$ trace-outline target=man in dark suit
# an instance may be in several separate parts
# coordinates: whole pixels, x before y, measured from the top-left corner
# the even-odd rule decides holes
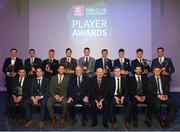
[[[149,115],[151,114],[148,114],[152,111],[150,106],[149,103],[149,96],[147,92],[147,77],[145,76],[140,75],[142,74],[142,68],[140,63],[138,66],[137,64],[134,70],[135,75],[131,77],[130,76],[128,89],[131,102],[132,106],[132,110],[131,112],[133,120],[133,126],[136,127],[138,126],[137,121],[138,117],[137,119],[137,112],[136,108],[137,104],[142,104],[140,103],[146,104],[148,105],[147,109],[147,113],[146,118],[149,119]]]
[[[59,61],[54,58],[55,54],[55,50],[54,49],[50,49],[48,53],[49,54],[49,58],[43,61],[42,67],[44,72],[44,74],[47,78],[52,79],[50,78],[58,73],[58,70],[57,72],[59,65]]]
[[[136,52],[137,58],[131,62],[131,71],[134,75],[134,69],[137,67],[135,66],[140,64],[142,68],[142,74],[143,76],[147,76],[148,73],[151,72],[151,69],[149,65],[149,61],[148,60],[143,58],[143,50],[141,49],[137,49]]]
[[[31,107],[31,105],[37,106],[35,105],[40,105],[40,119],[39,126],[40,128],[44,128],[45,126],[45,118],[46,106],[49,94],[48,90],[49,88],[49,81],[45,76],[44,78],[42,68],[37,68],[36,71],[36,77],[33,78],[31,84],[31,103],[27,104],[26,105],[25,107]],[[31,127],[33,123],[32,117],[31,115],[31,119],[25,124],[25,127]],[[27,106],[28,104],[30,106]]]
[[[153,59],[151,67],[152,69],[156,66],[160,66],[161,68],[161,74],[169,79],[170,82],[171,78],[171,74],[175,72],[175,69],[171,60],[171,59],[164,56],[164,49],[163,47],[159,47],[157,50],[158,58]]]
[[[77,60],[71,57],[72,53],[72,50],[69,48],[67,48],[65,52],[66,52],[66,57],[62,58],[60,61],[60,65],[63,65],[65,69],[65,73],[70,76],[74,74],[75,73],[75,69],[77,65]]]
[[[71,77],[70,80],[68,92],[68,102],[67,100],[68,105],[68,109],[71,116],[72,125],[76,124],[75,123],[75,113],[74,106],[75,104],[79,104],[83,105],[82,117],[81,122],[82,126],[86,126],[86,120],[87,112],[89,105],[89,77],[85,75],[83,75],[83,68],[82,70],[81,66],[77,66],[75,70],[75,74],[77,75]]]
[[[12,95],[11,102],[12,107],[11,112],[11,116],[13,119],[13,123],[17,123],[22,124],[25,118],[26,119],[28,118],[25,116],[24,115],[24,109],[23,105],[26,101],[30,99],[30,90],[29,85],[30,87],[30,81],[29,81],[27,76],[26,78],[26,73],[24,68],[20,68],[18,73],[18,77],[15,77],[12,84],[13,89],[12,90],[11,97]],[[26,116],[26,113],[25,114]]]
[[[6,82],[5,87],[6,85],[8,95],[7,96],[7,104],[6,113],[10,112],[9,111],[9,106],[11,95],[12,86],[13,78],[15,78],[17,75],[19,69],[23,67],[23,64],[22,59],[18,58],[17,55],[17,49],[14,49],[14,48],[10,50],[10,57],[5,59],[3,66],[3,71],[5,75],[5,80]]]
[[[153,70],[154,75],[151,77],[150,78],[148,84],[148,92],[150,93],[151,97],[151,103],[153,108],[156,109],[157,113],[157,117],[159,121],[160,125],[162,128],[167,127],[169,127],[171,121],[172,123],[176,115],[176,113],[179,107],[179,104],[175,101],[170,98],[169,95],[168,91],[169,87],[167,78],[161,75],[161,67],[159,66],[155,66]],[[161,104],[166,104],[170,109],[167,116],[165,120],[163,120],[161,110]],[[151,123],[151,120],[149,120],[148,123]]]
[[[121,75],[126,76],[128,75],[131,69],[130,68],[130,60],[124,57],[125,53],[124,49],[119,49],[119,58],[115,60],[114,61],[114,67],[120,67],[121,69]]]
[[[108,83],[108,78],[106,77],[104,77],[104,73],[102,68],[98,68],[96,71],[96,76],[91,78],[90,81],[91,97],[91,101],[92,117],[92,122],[91,126],[94,127],[96,126],[98,122],[97,119],[97,110],[102,110],[103,114],[103,126],[106,128],[108,128],[107,118],[107,114],[108,108],[107,109],[108,104],[107,99]]]
[[[29,52],[29,58],[25,60],[24,65],[27,75],[30,77],[36,76],[36,70],[37,68],[42,66],[42,62],[40,58],[37,58],[35,54],[35,50],[34,49],[30,49]]]
[[[131,103],[128,97],[127,80],[127,78],[123,76],[121,76],[121,71],[120,67],[115,67],[114,70],[115,77],[111,77],[109,80],[109,85],[108,92],[110,96],[110,114],[112,126],[112,128],[117,128],[116,122],[116,118],[115,113],[116,113],[115,109],[115,105],[121,105],[121,104],[125,105],[125,111],[124,120],[124,124],[126,128],[130,128],[130,117]]]
[[[95,74],[94,73],[95,59],[94,58],[90,56],[90,48],[86,47],[85,49],[84,47],[84,56],[80,58],[79,57],[78,65],[80,65],[83,69],[84,74],[89,75],[87,76],[91,77]]]
[[[102,58],[96,60],[95,65],[95,69],[94,70],[95,72],[98,68],[102,68],[104,72],[104,75],[108,77],[110,77],[110,72],[113,70],[112,65],[112,61],[111,60],[107,58],[108,54],[108,50],[107,49],[103,49],[101,52],[102,56]]]
[[[50,114],[51,122],[52,125],[55,125],[56,123],[56,119],[54,109],[54,104],[56,103],[60,103],[61,105],[62,111],[60,123],[61,126],[64,126],[65,117],[67,109],[67,91],[69,83],[69,78],[68,76],[64,74],[65,70],[64,66],[60,65],[58,69],[58,74],[52,77],[50,83],[50,89],[49,89],[51,97],[50,95],[50,98],[48,100],[47,107]]]

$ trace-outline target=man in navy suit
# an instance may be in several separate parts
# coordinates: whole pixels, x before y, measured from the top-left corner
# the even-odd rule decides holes
[[[153,59],[151,67],[152,69],[156,66],[160,66],[161,68],[161,74],[169,79],[170,82],[171,78],[171,74],[175,72],[175,69],[171,60],[171,59],[164,56],[164,49],[163,47],[159,47],[157,50],[158,57],[154,59]]]
[[[87,112],[89,105],[89,93],[90,89],[89,84],[89,77],[85,75],[83,75],[83,68],[82,70],[81,66],[77,66],[75,70],[75,75],[70,78],[70,82],[68,92],[68,102],[67,100],[68,105],[68,109],[71,116],[72,124],[73,126],[75,122],[75,114],[74,105],[77,104],[82,104],[83,106],[82,117],[81,122],[82,126],[85,126],[86,124],[86,120]]]
[[[116,113],[115,109],[115,105],[121,105],[121,104],[125,105],[124,123],[124,125],[126,128],[130,128],[130,117],[131,103],[128,96],[128,95],[127,78],[125,76],[121,76],[121,71],[120,67],[115,67],[114,70],[115,77],[111,77],[109,80],[108,95],[109,93],[110,99],[110,114],[112,126],[112,128],[117,128],[116,122],[116,118],[115,113]]]
[[[26,72],[24,68],[20,68],[18,72],[18,77],[15,77],[12,84],[12,86],[13,90],[12,88],[11,98],[12,96],[11,101],[12,108],[11,111],[11,115],[13,119],[13,123],[19,123],[19,124],[23,123],[23,120],[28,118],[26,117],[28,116],[24,116],[24,109],[23,105],[26,101],[30,99],[30,90],[29,85],[30,87],[30,82],[28,78],[27,76],[26,78]],[[25,115],[27,115],[26,111],[25,110]]]
[[[26,106],[24,107],[29,107],[32,105],[30,104],[37,106],[35,105],[40,105],[40,118],[39,127],[42,128],[45,126],[45,120],[46,104],[48,99],[49,93],[48,91],[49,87],[49,81],[45,76],[44,78],[42,68],[37,68],[36,71],[36,76],[38,77],[34,77],[32,80],[31,85],[31,103],[25,105],[29,105],[30,106]],[[27,127],[31,127],[33,123],[32,117],[32,115],[30,119],[25,125]]]
[[[140,49],[137,49],[136,52],[137,58],[131,62],[131,71],[134,75],[134,69],[137,67],[135,66],[140,64],[142,68],[142,74],[143,76],[147,76],[148,73],[151,72],[151,69],[149,65],[149,61],[148,60],[143,58],[143,51],[140,47]]]
[[[101,52],[102,56],[102,58],[96,60],[95,65],[95,67],[94,72],[95,70],[95,73],[98,68],[102,68],[104,72],[104,75],[110,77],[110,72],[113,70],[112,65],[112,61],[111,60],[107,58],[108,54],[108,50],[107,49],[103,49]]]
[[[121,69],[121,75],[126,76],[129,74],[130,70],[130,60],[124,57],[125,53],[124,49],[119,49],[119,58],[115,60],[114,61],[114,67],[120,67]]]
[[[7,104],[6,113],[10,112],[9,111],[9,105],[11,96],[12,84],[13,80],[17,75],[19,69],[23,67],[23,64],[22,59],[18,58],[17,55],[17,49],[14,48],[10,50],[10,57],[6,58],[3,65],[3,72],[5,75],[5,80],[6,82],[5,87],[6,85],[8,95],[7,96]]]
[[[53,76],[54,76],[58,73],[59,61],[54,58],[55,56],[55,50],[54,49],[50,49],[48,53],[49,57],[48,59],[43,60],[42,67],[44,74],[47,78],[51,79],[52,77]]]
[[[169,83],[167,78],[161,75],[161,67],[159,66],[154,66],[154,67],[153,71],[154,75],[150,77],[148,84],[148,92],[151,96],[151,103],[153,108],[156,109],[157,113],[157,117],[161,127],[164,128],[164,127],[168,127],[170,126],[170,122],[174,122],[173,121],[176,115],[177,111],[179,107],[179,104],[175,101],[170,98],[172,97],[169,97],[169,92],[168,87],[169,87],[168,83]],[[161,104],[166,104],[170,108],[165,120],[164,121],[162,115],[161,110]],[[145,121],[149,124],[151,124],[151,120],[147,120],[149,121]]]
[[[30,49],[29,52],[29,58],[25,60],[24,65],[26,72],[29,77],[32,77],[36,75],[36,70],[37,68],[42,66],[42,60],[41,59],[36,57],[35,53],[35,49]]]

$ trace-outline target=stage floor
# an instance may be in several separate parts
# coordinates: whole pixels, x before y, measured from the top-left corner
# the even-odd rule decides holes
[[[41,129],[38,126],[38,122],[35,122],[34,126],[31,128],[25,128],[24,126],[20,125],[12,125],[9,121],[9,120],[8,116],[3,114],[6,102],[5,103],[6,96],[6,92],[0,92],[0,131],[28,131],[26,130],[31,131],[29,130],[36,131],[40,131],[38,130],[45,131],[87,131],[91,131],[89,130],[96,131],[111,131],[115,129],[112,129],[110,123],[108,129],[106,129],[103,127],[101,122],[102,122],[101,114],[99,114],[99,121],[97,126],[96,127],[92,127],[90,126],[91,122],[90,117],[87,126],[83,127],[81,126],[80,121],[80,116],[78,111],[76,126],[71,127],[68,122],[64,127],[62,127],[58,124],[55,126],[51,126],[49,122],[46,122],[46,124],[45,128]],[[153,116],[152,127],[149,128],[144,125],[144,116],[142,108],[138,108],[139,112],[138,119],[139,117],[138,123],[138,127],[136,128],[132,127],[132,128],[128,130],[141,131],[165,131],[176,131],[180,130],[180,109],[178,112],[176,118],[172,124],[171,122],[171,127],[167,129],[161,129],[158,122]],[[118,124],[117,122],[118,127],[119,128],[115,130],[122,131],[127,131],[127,130],[124,126],[122,120],[123,122],[123,114],[120,114],[123,112],[123,108],[121,108],[119,109],[119,113],[117,116]],[[180,93],[171,93],[171,97],[175,100],[179,102],[180,97]],[[38,118],[38,115],[35,115],[34,119]]]

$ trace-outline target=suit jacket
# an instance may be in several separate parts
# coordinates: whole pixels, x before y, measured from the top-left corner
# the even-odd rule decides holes
[[[52,60],[54,61],[50,63],[49,59],[45,59],[47,60],[44,60],[42,64],[42,68],[46,77],[50,78],[58,73],[57,68],[58,70],[59,65],[59,61],[55,59]],[[45,70],[46,68],[47,63],[49,66],[50,64],[50,67],[52,71],[52,73],[50,73]]]
[[[166,69],[168,70],[166,71],[170,73],[170,75],[175,72],[175,69],[172,62],[170,58],[164,57],[164,62],[168,63],[167,64]],[[151,67],[152,69],[156,66],[164,67],[164,66],[160,64],[158,58],[154,59],[153,59]]]
[[[131,77],[130,76],[128,83],[129,84],[128,87],[128,92],[131,97],[133,97],[138,94],[137,87],[137,81],[135,75]],[[145,76],[141,76],[141,80],[142,84],[143,93],[146,97],[148,95],[147,90],[147,78]]]
[[[69,84],[69,77],[65,75],[64,76],[62,81],[61,84],[58,84],[58,75],[56,75],[52,77],[50,83],[50,89],[49,90],[52,97],[53,97],[57,94],[61,95],[59,96],[64,96],[64,99],[67,95],[67,92]]]
[[[82,75],[82,78],[79,89],[77,83],[77,76],[75,75],[70,78],[70,79],[68,91],[68,97],[76,98],[78,95],[83,97],[88,96],[89,98],[89,90],[90,92],[89,83],[89,79],[86,75]]]
[[[26,78],[25,76],[24,81],[22,87],[22,100],[25,100],[30,98],[31,97],[30,82],[27,76]],[[11,95],[16,95],[17,94],[17,90],[15,88],[19,86],[19,77],[15,77],[12,84],[12,91]]]
[[[114,61],[114,67],[120,67],[122,70],[124,68],[125,71],[130,71],[130,60],[126,58],[124,58],[124,62],[122,66],[119,59],[119,58],[115,60]]]
[[[75,70],[75,69],[77,65],[77,60],[73,58],[71,58],[71,62],[70,67],[71,70]],[[62,58],[60,61],[60,65],[62,65],[66,68],[67,67],[66,64],[66,57]]]
[[[154,75],[150,77],[148,81],[148,92],[151,94],[149,95],[157,96],[158,94],[157,89],[157,85],[156,80]],[[166,78],[162,76],[160,76],[161,80],[162,89],[164,94],[168,94],[168,93],[169,89],[168,91],[169,87],[169,86],[167,78]]]
[[[31,91],[31,96],[35,96],[38,95],[38,88],[42,94],[42,97],[43,95],[45,99],[46,98],[49,96],[49,80],[45,77],[43,76],[40,88],[39,89],[37,77],[34,77],[31,82],[31,87],[32,93]]]
[[[89,65],[88,63],[88,69],[90,72],[90,74],[93,74],[94,73],[95,59],[91,57],[89,57],[89,62],[88,60]],[[81,57],[78,62],[78,66],[79,64],[82,68],[83,67],[84,59],[84,57]]]
[[[29,58],[25,60],[24,65],[25,69],[27,74],[30,72],[32,67],[30,63],[30,58]],[[42,60],[39,58],[35,57],[34,61],[33,66],[35,69],[42,66]]]
[[[96,69],[101,68],[103,68],[103,62],[102,58],[98,59],[97,59],[95,63],[95,66],[94,71],[96,71]],[[107,59],[108,63],[107,63],[110,69],[110,71],[113,71],[112,62],[110,59]]]
[[[103,77],[102,79],[100,89],[98,86],[97,77],[95,77],[97,76],[93,77],[90,79],[90,83],[91,95],[91,99],[95,100],[96,99],[106,99],[106,98],[108,94],[107,91],[108,93],[108,78],[107,77]]]
[[[10,68],[9,67],[11,64],[11,57],[7,58],[6,57],[3,67],[3,71],[6,76],[7,76],[7,72],[10,72]],[[14,72],[16,72],[17,73],[19,69],[23,67],[23,64],[22,59],[21,59],[17,57],[16,56],[16,60],[14,66]]]
[[[148,71],[149,73],[151,70],[151,69],[149,65],[147,67],[140,63],[139,63],[138,59],[136,59],[132,61],[131,64],[131,71],[134,75],[134,70],[137,65],[140,64],[142,66],[142,70],[144,70],[146,68]],[[147,60],[143,58],[142,60],[144,61],[148,61]]]
[[[121,92],[119,96],[127,96],[128,94],[127,83],[126,79],[127,81],[126,77],[121,76],[121,82],[120,86],[121,90],[120,89]],[[108,94],[111,96],[109,97],[114,97],[114,95],[116,88],[116,82],[115,77],[111,77],[110,79],[109,77],[109,81]]]

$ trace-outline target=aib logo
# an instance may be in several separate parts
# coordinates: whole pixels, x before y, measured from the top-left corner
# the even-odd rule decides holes
[[[73,15],[79,17],[83,17],[84,15],[85,9],[84,5],[80,5],[76,6],[73,6]]]

